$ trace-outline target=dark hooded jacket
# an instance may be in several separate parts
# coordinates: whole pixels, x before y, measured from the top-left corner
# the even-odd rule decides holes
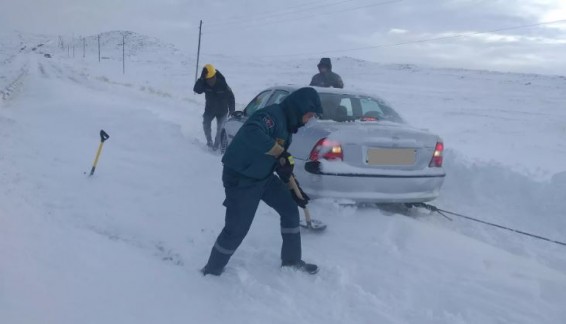
[[[344,86],[343,82],[340,76],[332,71],[332,66],[330,58],[322,58],[317,66],[318,67],[325,66],[328,70],[328,71],[314,75],[311,81],[310,86],[324,87],[343,88]]]
[[[225,167],[245,178],[252,180],[263,180],[273,173],[277,159],[268,153],[277,143],[287,150],[291,143],[293,133],[303,126],[302,119],[303,115],[309,112],[322,113],[322,109],[318,93],[312,88],[300,88],[288,96],[280,103],[268,106],[255,112],[243,125],[239,130],[230,144],[227,148],[222,160]]]
[[[235,109],[235,100],[234,95],[230,87],[228,86],[224,76],[216,69],[216,82],[214,86],[210,87],[203,78],[199,78],[195,84],[193,90],[199,94],[205,93],[205,98],[206,102],[205,107],[205,114],[210,115],[226,115],[228,112],[233,113]]]

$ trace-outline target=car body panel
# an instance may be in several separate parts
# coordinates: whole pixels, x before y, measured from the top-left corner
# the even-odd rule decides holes
[[[443,167],[429,167],[436,144],[442,141],[437,135],[413,127],[405,123],[397,113],[383,101],[377,97],[341,89],[323,88],[313,87],[319,92],[324,110],[323,119],[310,122],[294,135],[289,151],[295,158],[295,174],[305,192],[313,198],[322,198],[345,199],[357,202],[394,203],[405,202],[425,202],[436,198],[444,181],[445,173]],[[301,86],[279,86],[265,89],[249,103],[243,113],[236,117],[230,117],[223,127],[224,137],[229,143],[246,120],[249,113],[282,100],[287,95]],[[324,138],[339,142],[343,152],[343,160],[329,161],[322,159],[312,168],[313,163],[309,158],[317,142]],[[379,119],[364,120],[362,104],[370,104],[377,107],[375,112]],[[341,109],[348,114],[330,120],[332,113]],[[330,107],[322,98],[329,99],[337,106]],[[345,101],[348,107],[341,106]]]

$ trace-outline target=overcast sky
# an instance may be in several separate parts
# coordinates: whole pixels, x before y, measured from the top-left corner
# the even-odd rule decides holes
[[[348,56],[378,62],[424,64],[422,65],[541,73],[566,74],[566,0],[560,0],[281,0],[50,0],[0,0],[0,29],[66,36],[90,35],[111,30],[128,30],[160,38],[191,54],[196,53],[199,19],[204,20],[202,50],[205,54],[220,54],[280,59],[285,57],[304,58]],[[542,23],[565,20],[561,23],[547,24]]]

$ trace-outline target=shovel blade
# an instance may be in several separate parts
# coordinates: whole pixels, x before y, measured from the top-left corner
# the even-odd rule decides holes
[[[315,219],[312,219],[310,224],[306,224],[308,223],[304,220],[301,220],[300,222],[300,226],[310,231],[315,232],[320,232],[325,230],[327,226],[327,225],[320,221]]]

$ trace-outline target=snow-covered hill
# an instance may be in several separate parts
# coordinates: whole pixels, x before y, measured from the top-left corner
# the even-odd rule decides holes
[[[455,218],[452,222],[438,216],[414,213],[409,217],[379,208],[343,206],[322,199],[311,203],[312,214],[330,225],[323,235],[303,234],[304,258],[319,264],[323,270],[314,277],[279,269],[280,238],[277,214],[262,204],[250,232],[221,278],[202,277],[198,270],[203,266],[224,219],[220,157],[202,149],[201,115],[205,98],[192,94],[195,70],[194,56],[142,35],[127,32],[126,66],[126,75],[122,74],[122,32],[110,32],[102,36],[104,58],[98,63],[97,37],[88,37],[86,56],[78,46],[74,57],[59,47],[57,37],[3,33],[0,42],[0,89],[6,94],[0,105],[0,323],[303,323],[566,323],[566,247]],[[334,70],[344,77],[347,88],[378,94],[390,102],[410,123],[439,132],[448,147],[445,163],[448,175],[437,206],[565,242],[566,193],[566,79],[561,76],[532,75],[377,64],[342,57],[333,59]],[[260,89],[279,83],[307,83],[316,69],[317,59],[246,60],[227,56],[201,58],[200,64],[212,63],[224,74],[235,93],[238,106],[243,107]],[[109,132],[95,176],[86,177],[98,145],[100,128]]]

